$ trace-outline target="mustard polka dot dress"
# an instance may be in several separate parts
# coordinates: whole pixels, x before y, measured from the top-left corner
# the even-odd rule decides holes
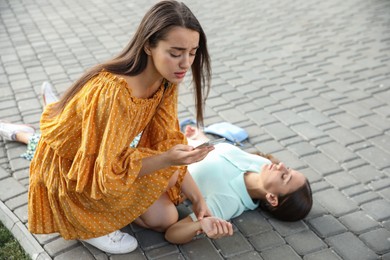
[[[163,152],[180,143],[186,143],[186,139],[180,131],[177,116],[177,106],[178,90],[176,85],[169,85],[164,92],[164,84],[149,100],[134,97],[125,80],[104,70],[85,84],[85,85],[67,105],[62,113],[50,118],[51,104],[46,107],[41,119],[41,137],[30,167],[30,180],[28,210],[28,225],[31,232],[36,234],[59,233],[64,239],[85,239],[102,236],[119,229],[130,223],[139,216],[164,193],[170,177],[179,169],[178,183],[167,192],[174,203],[180,199],[181,186],[187,168],[183,166],[163,169],[141,177],[137,176],[142,166],[142,159]],[[142,135],[136,148],[129,147],[131,143],[142,131]]]

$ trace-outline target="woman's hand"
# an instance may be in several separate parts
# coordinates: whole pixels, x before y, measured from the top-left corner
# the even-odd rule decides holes
[[[207,205],[203,197],[201,197],[196,201],[191,201],[192,203],[192,208],[198,220],[202,220],[205,217],[213,216]]]
[[[206,234],[209,238],[216,239],[226,236],[230,236],[233,235],[233,228],[231,223],[222,219],[215,217],[207,217],[198,221],[200,222],[202,231]]]
[[[214,148],[215,147],[211,146],[195,149],[191,146],[180,144],[178,144],[173,147],[164,153],[171,166],[173,166],[188,165],[202,160],[206,157],[208,153],[214,149]]]

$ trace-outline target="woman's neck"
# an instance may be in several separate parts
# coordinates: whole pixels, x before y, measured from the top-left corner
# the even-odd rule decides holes
[[[124,77],[128,85],[132,90],[133,95],[138,98],[149,98],[153,96],[159,88],[161,86],[163,78],[160,73],[158,73],[153,64],[153,62],[149,57],[147,64],[147,68],[139,74],[135,76],[126,76]]]
[[[244,180],[248,193],[252,199],[257,199],[261,200],[265,199],[266,192],[265,191],[262,184],[259,173],[251,172],[246,172],[244,175]]]

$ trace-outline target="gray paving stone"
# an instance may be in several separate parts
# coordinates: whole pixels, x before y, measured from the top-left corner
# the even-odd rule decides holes
[[[329,249],[325,249],[317,252],[306,255],[302,258],[305,260],[342,260],[333,250]]]
[[[298,114],[300,116],[303,118],[312,125],[316,127],[324,125],[331,123],[331,120],[323,114],[322,113],[317,111],[318,110],[310,109],[312,110],[303,111]]]
[[[224,258],[228,258],[229,257],[234,256],[248,252],[254,249],[244,236],[240,233],[239,232],[235,232],[232,237],[226,237],[219,239],[215,240],[214,243]]]
[[[128,259],[141,260],[147,260],[147,259],[144,252],[138,248],[136,250],[130,253],[126,254],[111,255],[110,258],[110,260],[124,260]],[[178,259],[180,259],[179,257]]]
[[[251,251],[246,253],[234,256],[229,258],[229,260],[239,260],[243,259],[250,260],[263,260],[263,259],[257,251]]]
[[[232,218],[232,223],[236,226],[242,234],[248,237],[261,233],[266,232],[272,230],[272,227],[261,214],[257,211],[248,211],[243,214],[233,219]]]
[[[297,115],[297,114],[290,110],[284,110],[277,112],[273,113],[273,115],[277,118],[283,123],[288,126],[295,125],[295,124],[304,123],[304,120]]]
[[[390,128],[390,124],[389,120],[383,117],[384,116],[376,115],[377,114],[362,118],[362,122],[363,121],[372,126],[383,132],[389,130]]]
[[[390,204],[388,201],[382,200],[375,200],[361,205],[361,207],[368,215],[372,217],[376,220],[378,221],[382,221],[387,219],[390,218]]]
[[[250,237],[248,240],[253,246],[257,251],[261,252],[267,249],[274,248],[282,245],[286,243],[285,242],[281,236],[275,232],[271,231],[267,232],[266,232]]]
[[[313,229],[320,237],[324,238],[336,235],[344,232],[348,229],[343,225],[335,218],[331,215],[325,215],[317,218],[312,219],[308,220],[310,225]]]
[[[358,182],[353,176],[348,175],[348,173],[344,172],[340,172],[338,173],[332,174],[323,178],[327,181],[332,185],[340,190],[350,187],[359,183]]]
[[[170,245],[163,246],[155,249],[150,250],[145,253],[146,257],[150,259],[159,259],[162,257],[168,256],[172,257],[179,253],[177,246],[173,245],[170,244]]]
[[[290,222],[279,221],[279,220],[273,218],[269,220],[271,225],[272,225],[279,234],[284,237],[287,236],[300,232],[304,231],[304,230],[308,229],[307,225],[302,221]]]
[[[332,186],[327,182],[323,180],[322,181],[316,182],[311,184],[311,187],[313,194],[320,191],[326,190],[332,188]]]
[[[387,230],[383,228],[378,228],[380,229],[373,230],[363,234],[358,237],[374,251],[379,254],[382,254],[390,252],[390,231]]]
[[[14,210],[14,209],[24,205],[27,204],[28,200],[28,194],[27,192],[19,195],[6,201],[5,204],[10,210]]]
[[[384,176],[382,172],[376,169],[373,166],[369,165],[365,165],[361,167],[355,169],[350,172],[352,176],[353,176],[362,183],[365,184],[369,183],[376,180],[379,180]]]
[[[335,142],[325,144],[321,145],[318,146],[318,149],[338,163],[343,163],[357,158],[357,156],[348,149],[341,145]]]
[[[71,249],[55,257],[54,256],[54,260],[60,260],[79,259],[87,260],[90,259],[95,259],[88,251],[87,249],[81,246],[78,246],[78,247]]]
[[[159,232],[151,231],[153,230],[142,229],[142,231],[134,233],[136,238],[138,242],[139,240],[139,245],[142,249],[147,250],[149,250],[163,246],[168,244],[164,237],[164,234]]]
[[[264,260],[271,260],[286,259],[293,260],[298,259],[302,259],[302,258],[298,256],[294,250],[289,246],[285,245],[279,247],[267,250],[266,250],[263,252],[261,252],[261,256],[262,256]]]
[[[11,174],[9,173],[1,167],[0,168],[0,182],[3,178],[4,179],[8,177],[11,177]]]
[[[9,199],[19,195],[27,192],[27,189],[14,179],[15,178],[10,177],[8,178],[2,179],[0,182],[0,200],[2,201],[6,201]]]
[[[286,237],[286,242],[301,256],[327,248],[327,246],[316,234],[309,230],[305,230],[305,231]]]
[[[303,168],[298,170],[308,179],[310,183],[314,183],[319,181],[322,180],[322,176],[315,171],[310,168],[306,167],[308,168]]]
[[[291,138],[297,135],[282,123],[274,123],[272,124],[264,125],[263,127],[268,134],[278,141],[285,139]]]
[[[357,128],[356,128],[352,131],[362,137],[364,139],[370,139],[376,137],[382,136],[382,132],[381,131],[374,128],[370,126],[365,126]]]
[[[356,203],[350,199],[343,196],[341,192],[338,191],[333,189],[318,192],[313,195],[319,202],[335,216],[338,217],[357,210],[358,208]],[[336,201],[339,203],[334,203]]]
[[[376,147],[368,147],[367,149],[361,150],[358,151],[357,154],[370,163],[376,165],[374,166],[381,170],[390,166],[390,154],[385,153],[384,151]]]
[[[74,247],[78,244],[78,241],[76,240],[66,240],[61,237],[59,237],[59,238],[55,240],[50,242],[45,245],[44,246],[45,251],[52,257],[58,256],[60,254],[66,251],[70,252],[72,252],[67,250],[70,249]],[[87,252],[86,248],[78,247],[80,251],[81,250]]]
[[[323,176],[326,176],[333,173],[340,172],[341,168],[338,164],[325,155],[323,154],[318,153],[316,154],[310,155],[302,158],[309,166],[315,170],[320,174]]]
[[[221,256],[209,240],[205,238],[203,238],[191,242],[190,244],[186,244],[181,246],[182,250],[182,252],[186,258],[195,260],[198,259],[223,259]]]
[[[368,187],[361,184],[359,184],[343,189],[342,192],[344,194],[348,197],[354,197],[354,196],[368,192],[370,190],[367,188]]]
[[[390,149],[389,145],[390,141],[390,136],[388,135],[382,135],[372,138],[370,138],[370,142],[377,146],[386,152],[390,153]],[[390,122],[389,123],[390,125]]]
[[[343,127],[338,127],[340,128],[333,128],[325,132],[328,134],[333,138],[339,143],[345,146],[351,145],[352,144],[357,143],[362,141],[362,138],[359,136],[353,133],[349,130]]]
[[[300,124],[291,126],[291,129],[301,136],[304,140],[310,141],[315,139],[319,139],[327,136],[325,133],[312,125],[308,123],[302,123],[304,124]]]
[[[363,204],[367,203],[371,201],[376,200],[380,198],[378,194],[374,192],[367,192],[365,193],[364,193],[354,196],[352,199],[357,202],[359,206]]]
[[[363,260],[378,259],[378,256],[370,249],[360,240],[355,236],[351,233],[348,232],[332,237],[325,239],[336,252],[338,254],[343,258],[341,259],[350,260]]]
[[[390,179],[388,178],[383,178],[379,179],[379,178],[369,184],[369,186],[372,190],[377,191],[386,188],[390,186]]]
[[[27,169],[29,166],[30,162],[23,158],[17,158],[9,160],[10,165],[12,170],[15,171],[21,170],[23,169]]]
[[[378,222],[377,222],[363,212],[361,211],[357,211],[339,218],[340,222],[346,226],[348,230],[358,235],[373,229],[379,227],[379,226]]]
[[[248,117],[259,126],[264,126],[270,124],[272,124],[277,122],[277,119],[273,116],[266,112],[262,110],[257,110],[259,111],[254,111],[247,114]]]

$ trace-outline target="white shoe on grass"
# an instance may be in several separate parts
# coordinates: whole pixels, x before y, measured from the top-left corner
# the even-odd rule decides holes
[[[133,251],[137,248],[138,244],[136,239],[132,236],[126,233],[125,233],[118,230],[112,233],[100,237],[83,240],[80,240],[94,246],[102,251],[112,254],[122,254],[129,253]]]
[[[44,105],[45,106],[48,104],[56,102],[59,100],[56,94],[54,93],[52,85],[48,82],[46,81],[42,83],[41,89],[41,93]]]
[[[29,125],[23,124],[17,124],[11,123],[4,121],[0,120],[0,136],[1,136],[6,140],[15,141],[16,139],[16,134],[22,132],[31,133],[35,133],[35,128]]]

